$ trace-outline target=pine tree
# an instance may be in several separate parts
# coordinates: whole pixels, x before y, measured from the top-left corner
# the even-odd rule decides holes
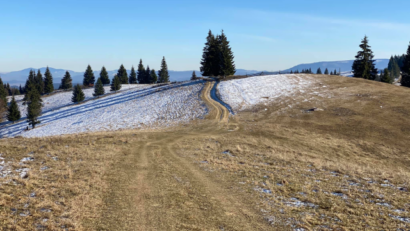
[[[151,71],[148,65],[147,66],[146,72],[144,78],[145,76],[145,82],[150,84],[154,82],[153,81],[151,78]]]
[[[6,89],[9,97],[10,96],[12,95],[12,90],[9,83],[6,84]]]
[[[73,91],[72,102],[76,103],[81,102],[85,99],[85,96],[83,91],[82,90],[80,85],[78,84],[74,87]]]
[[[34,89],[34,87],[39,95],[37,84],[36,81],[36,76],[34,70],[30,70],[30,71],[27,81],[26,79],[25,88],[25,95],[23,99],[24,103],[25,104],[31,100],[31,95]]]
[[[408,75],[410,75],[410,44],[409,44],[406,55],[405,56],[403,63],[403,72],[407,74]]]
[[[157,83],[158,81],[158,77],[154,69],[152,69],[151,72],[151,78],[153,83]]]
[[[311,68],[309,68],[309,72],[307,73],[312,74],[312,72]]]
[[[146,83],[144,82],[145,78],[145,72],[146,74],[144,66],[142,62],[142,59],[140,59],[140,62],[138,66],[137,75],[138,83],[142,84]]]
[[[338,75],[337,72],[336,68],[333,73],[334,75]]]
[[[95,81],[95,77],[92,69],[90,65],[88,65],[86,70],[84,74],[83,85],[86,87],[92,87],[94,85]]]
[[[382,76],[381,77],[381,82],[388,83],[392,83],[392,80],[390,76],[389,72],[387,68],[385,68]]]
[[[62,77],[60,88],[65,90],[67,89],[71,89],[72,87],[72,79],[70,74],[67,70],[66,72],[63,78]]]
[[[169,76],[167,64],[164,56],[161,63],[161,68],[159,72],[159,82],[162,83],[166,83],[170,81],[169,78]]]
[[[20,83],[19,90],[20,94],[24,94],[23,88],[22,87]]]
[[[330,75],[333,75],[333,71],[332,72],[331,70]]]
[[[193,71],[191,78],[191,80],[197,80],[197,77],[195,71]]]
[[[7,93],[5,88],[4,87],[3,82],[0,76],[0,99],[2,102],[1,104],[0,102],[0,107],[6,107],[7,105]],[[2,111],[1,108],[0,111]]]
[[[100,73],[100,78],[102,82],[103,85],[110,84],[110,81],[108,73],[105,67],[103,66]]]
[[[129,79],[129,83],[132,84],[137,84],[137,75],[133,66],[132,67]]]
[[[218,42],[219,50],[218,48],[219,53],[218,58],[219,56],[219,70],[220,68],[218,75],[224,76],[225,77],[230,75],[234,75],[236,71],[235,68],[234,60],[234,56],[226,36],[223,30],[222,30],[221,34],[218,38]]]
[[[325,75],[329,75],[329,72],[327,68],[326,68],[324,73]]]
[[[290,74],[293,74],[293,70],[292,71],[291,69]]]
[[[322,74],[322,72],[320,68],[318,68],[316,74]]]
[[[102,83],[101,77],[100,79],[99,77],[95,85],[94,90],[93,96],[95,97],[95,96],[99,97],[100,95],[104,95],[105,92],[104,87]]]
[[[53,82],[53,78],[50,71],[48,67],[46,69],[44,81],[44,93],[47,94],[52,93],[54,90]]]
[[[220,72],[219,63],[219,48],[217,40],[210,30],[209,29],[208,37],[207,35],[205,46],[203,50],[203,53],[201,63],[200,71],[201,71],[203,76],[218,76]],[[161,77],[160,75],[160,79],[161,81]]]
[[[39,68],[36,76],[35,74],[35,81],[37,89],[40,95],[42,95],[44,92],[44,82],[43,77]]]
[[[374,56],[372,51],[369,46],[367,36],[365,36],[360,45],[361,50],[359,51],[355,57],[356,58],[352,66],[354,77],[362,78],[371,80],[375,80],[378,72],[374,65],[375,60],[373,60]]]
[[[128,75],[126,70],[124,66],[123,67],[122,63],[117,73],[117,75],[119,78],[121,82],[121,84],[128,84]]]
[[[30,83],[29,85],[33,85],[30,88],[30,92],[28,101],[27,114],[27,122],[33,127],[31,128],[35,128],[36,124],[38,124],[41,122],[38,120],[38,116],[40,116],[41,112],[42,102],[41,97],[34,83]]]
[[[393,80],[396,78],[399,78],[400,74],[400,69],[395,58],[394,59],[392,55],[391,57],[388,64],[388,68],[390,75]]]
[[[110,91],[117,91],[121,89],[121,81],[117,75],[115,75],[111,82],[111,87]]]
[[[13,94],[11,102],[8,108],[7,119],[13,123],[21,118],[21,116],[19,108],[17,103],[16,103],[14,95]]]

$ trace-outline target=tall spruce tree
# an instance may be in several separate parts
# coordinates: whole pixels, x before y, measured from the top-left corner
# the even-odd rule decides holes
[[[83,85],[86,87],[92,87],[94,85],[95,81],[95,77],[92,69],[90,65],[88,65],[86,70],[84,74]]]
[[[98,79],[94,87],[94,91],[93,95],[95,98],[95,96],[99,97],[100,95],[104,95],[105,91],[103,86],[101,78],[98,78]]]
[[[223,30],[222,30],[221,34],[218,38],[218,42],[219,50],[218,48],[219,53],[218,58],[219,56],[219,75],[223,76],[225,77],[230,75],[234,75],[236,71],[234,61],[234,56],[226,36]]]
[[[67,70],[66,72],[63,78],[62,77],[60,88],[65,90],[67,89],[71,89],[72,87],[72,79],[70,74]]]
[[[324,73],[325,75],[329,75],[329,72],[327,68],[326,68]]]
[[[145,84],[144,79],[145,81],[145,72],[146,74],[144,66],[142,62],[142,60],[141,58],[138,66],[137,75],[138,83],[143,84]]]
[[[37,89],[40,95],[44,93],[44,80],[40,70],[39,68],[36,76],[35,74],[35,81]]]
[[[100,72],[100,78],[102,82],[103,85],[110,84],[110,81],[108,73],[105,67],[103,66]]]
[[[381,77],[381,82],[387,83],[391,83],[393,82],[391,78],[389,73],[388,68],[385,68]]]
[[[3,108],[7,106],[7,93],[2,80],[0,76],[0,99],[2,102],[1,104],[0,102],[0,107],[4,107]],[[0,117],[1,119],[1,114]],[[2,111],[1,109],[0,111]]]
[[[220,56],[219,45],[217,39],[214,35],[213,35],[211,30],[209,30],[202,56],[200,71],[201,71],[203,76],[218,76],[220,73]]]
[[[148,65],[147,66],[146,72],[144,78],[145,76],[145,82],[150,84],[153,83],[153,79],[151,77],[151,71]]]
[[[13,94],[11,101],[11,102],[8,108],[7,119],[13,123],[21,118],[21,116],[19,108],[17,103],[16,103],[14,95]]]
[[[195,71],[193,71],[191,78],[191,80],[197,80],[197,77]]]
[[[402,70],[405,74],[410,75],[410,44],[409,44],[406,54],[404,58],[403,64],[403,68]]]
[[[121,89],[121,81],[117,75],[115,75],[112,80],[111,83],[111,87],[110,91],[117,91]]]
[[[391,57],[388,64],[388,68],[390,75],[393,80],[396,78],[399,78],[400,74],[400,69],[395,58],[394,59],[392,55]]]
[[[33,129],[35,128],[36,124],[39,124],[40,122],[38,119],[41,113],[42,103],[41,97],[35,85],[35,83],[31,83],[28,85],[32,85],[30,88],[30,93],[29,98],[27,102],[28,103],[27,110],[27,122],[31,125]]]
[[[161,68],[159,72],[159,82],[162,83],[167,83],[171,80],[169,80],[169,76],[167,64],[164,56],[161,62]]]
[[[317,70],[316,74],[322,74],[322,72],[320,68],[320,66]]]
[[[353,63],[352,67],[354,75],[353,76],[358,78],[362,78],[371,80],[375,80],[378,72],[374,65],[375,60],[373,60],[374,56],[370,46],[369,45],[367,36],[365,36],[360,45],[361,50],[359,51],[355,57],[355,61]]]
[[[132,84],[137,84],[137,75],[133,66],[132,66],[130,75],[129,79],[129,83]]]
[[[78,84],[74,87],[73,91],[72,102],[76,103],[81,102],[85,99],[85,96],[83,91],[82,90],[80,85]]]
[[[47,94],[52,93],[54,90],[53,82],[53,78],[51,73],[48,66],[47,68],[46,68],[46,69],[44,80],[44,93]]]
[[[25,104],[31,100],[31,95],[35,87],[36,90],[39,95],[38,88],[36,80],[36,76],[34,70],[30,70],[28,78],[26,81],[25,86],[25,95],[23,99],[24,103]]]
[[[128,75],[126,70],[124,66],[123,67],[122,63],[117,73],[117,75],[119,78],[121,82],[121,84],[128,84],[129,80],[128,79]]]
[[[152,69],[151,72],[151,77],[154,84],[155,82],[155,85],[158,81],[158,77],[155,71],[155,69]]]

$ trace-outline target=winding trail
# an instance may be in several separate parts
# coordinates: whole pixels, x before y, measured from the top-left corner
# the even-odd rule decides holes
[[[179,145],[194,137],[199,139],[232,131],[229,119],[229,110],[218,102],[212,99],[210,93],[216,82],[205,82],[201,97],[208,106],[209,113],[205,120],[198,124],[168,132],[142,132],[130,137],[126,137],[127,140],[122,148],[122,154],[112,168],[106,178],[110,188],[105,194],[104,201],[101,212],[101,219],[92,227],[98,230],[269,230],[269,226],[244,196],[236,191],[217,176],[200,168],[199,164],[192,161],[179,153]]]

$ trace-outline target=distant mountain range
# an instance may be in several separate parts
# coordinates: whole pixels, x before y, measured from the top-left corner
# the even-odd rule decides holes
[[[291,68],[285,70],[281,70],[281,72],[285,73],[287,72],[311,68],[314,73],[316,73],[316,70],[320,67],[323,73],[327,67],[330,71],[338,70],[336,71],[347,72],[351,71],[353,60],[348,60],[344,61],[318,62],[306,64],[300,64]],[[30,70],[34,70],[37,72],[38,69],[32,68],[27,68],[27,69],[5,73],[0,71],[0,75],[4,83],[10,83],[10,85],[15,85],[24,84],[29,74]],[[169,71],[171,81],[180,81],[189,80],[191,76],[193,71],[191,70],[189,71]],[[54,83],[57,87],[60,84],[61,80],[67,70],[61,69],[49,68],[53,76]],[[82,83],[83,77],[84,72],[77,72],[68,70],[73,80],[73,83]],[[250,75],[254,74],[261,73],[261,71],[253,70],[237,69],[235,75]],[[381,69],[385,69],[388,65],[389,59],[376,59],[376,68]],[[107,71],[111,79],[117,72],[117,70]],[[100,71],[94,71],[95,78],[99,78]],[[201,76],[201,73],[195,69],[196,76]],[[44,74],[46,68],[44,67],[39,70]],[[276,73],[278,72],[273,72],[263,71],[264,74]],[[128,74],[130,73],[130,70],[127,70]]]

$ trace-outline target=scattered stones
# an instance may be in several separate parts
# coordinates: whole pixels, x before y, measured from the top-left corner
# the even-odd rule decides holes
[[[49,167],[47,166],[43,166],[45,167],[42,167],[39,169],[43,171],[49,169]]]
[[[23,162],[32,161],[35,159],[32,157],[27,157],[23,158],[20,162]]]

